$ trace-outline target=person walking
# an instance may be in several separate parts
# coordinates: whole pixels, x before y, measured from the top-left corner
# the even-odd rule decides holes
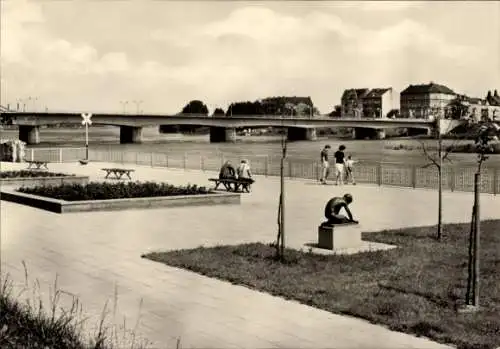
[[[321,168],[322,173],[321,174],[320,183],[325,184],[327,185],[326,180],[329,174],[329,168],[328,151],[332,148],[328,144],[324,146],[324,147],[320,154]]]
[[[353,160],[351,155],[350,154],[347,158],[346,162],[345,160],[346,170],[346,182],[348,185],[349,181],[350,179],[352,183],[354,185],[356,185],[353,173],[353,165],[359,161],[357,161]]]
[[[345,168],[344,164],[345,162],[345,157],[344,150],[347,148],[343,145],[340,145],[338,149],[334,154],[335,159],[336,179],[336,185],[343,185],[343,180]]]

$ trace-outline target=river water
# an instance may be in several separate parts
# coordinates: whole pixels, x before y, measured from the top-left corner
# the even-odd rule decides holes
[[[89,148],[94,149],[107,149],[165,153],[194,153],[206,156],[223,153],[241,156],[281,156],[281,136],[239,136],[235,143],[210,143],[208,135],[160,134],[157,128],[144,128],[143,135],[143,144],[119,144],[119,128],[112,126],[89,127]],[[351,154],[355,159],[364,161],[426,164],[427,159],[421,150],[399,150],[387,149],[397,145],[402,144],[416,148],[421,146],[420,141],[416,139],[402,138],[395,138],[384,140],[357,140],[334,138],[319,138],[315,141],[296,141],[287,143],[287,155],[291,158],[298,158],[319,159],[319,153],[325,144],[331,144],[332,154],[340,144],[346,145],[346,154]],[[67,147],[85,147],[85,132],[83,128],[40,128],[40,144],[29,146],[38,148]],[[476,158],[474,154],[452,153],[450,157],[454,164],[474,164]],[[1,138],[18,139],[18,130],[1,130]],[[492,155],[488,161],[488,165],[500,166],[500,155]],[[436,140],[425,140],[426,145],[436,146]]]

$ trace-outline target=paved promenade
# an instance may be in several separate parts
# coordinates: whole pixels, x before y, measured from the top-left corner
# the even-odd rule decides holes
[[[178,337],[183,347],[226,348],[445,348],[429,340],[395,332],[357,319],[336,315],[241,287],[142,259],[139,255],[150,251],[258,241],[269,242],[276,238],[279,178],[258,177],[253,192],[242,196],[242,204],[233,206],[177,208],[66,214],[62,215],[1,201],[1,251],[2,273],[9,272],[16,283],[24,281],[23,261],[27,263],[29,276],[39,280],[45,298],[57,273],[59,287],[79,297],[92,322],[99,317],[106,301],[111,302],[109,319],[122,324],[125,316],[128,328],[133,328],[138,321],[138,332],[153,342],[153,348],[174,348]],[[354,197],[352,209],[365,230],[374,231],[387,228],[436,224],[437,192],[431,191],[369,186],[342,187],[322,186],[310,181],[291,180],[286,182],[287,241],[292,247],[316,240],[317,226],[323,219],[322,213],[326,199],[349,191]],[[210,185],[207,180],[214,173],[133,166],[135,179],[167,181],[174,184],[192,183]],[[473,193],[444,193],[444,222],[468,222],[470,218]],[[105,173],[99,170],[112,164],[92,163],[86,166],[72,164],[49,164],[52,171],[89,175],[92,180],[103,180]],[[482,205],[482,218],[500,218],[500,197],[481,195]],[[25,168],[24,164],[2,163],[2,170]]]

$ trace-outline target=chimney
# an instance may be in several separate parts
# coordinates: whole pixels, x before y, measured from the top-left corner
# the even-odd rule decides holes
[[[498,97],[498,92],[495,88],[494,95],[496,97]]]

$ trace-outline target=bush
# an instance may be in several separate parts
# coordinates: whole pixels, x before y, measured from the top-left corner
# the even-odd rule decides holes
[[[37,171],[21,170],[19,171],[4,171],[0,172],[0,178],[27,178],[50,177],[64,177],[73,176],[75,175],[60,173],[47,172],[41,171]]]
[[[149,197],[172,196],[210,194],[214,191],[203,186],[200,187],[196,185],[176,186],[165,183],[146,182],[110,183],[92,182],[86,185],[76,184],[67,184],[55,186],[46,186],[26,187],[18,188],[19,192],[69,201],[98,200]]]

